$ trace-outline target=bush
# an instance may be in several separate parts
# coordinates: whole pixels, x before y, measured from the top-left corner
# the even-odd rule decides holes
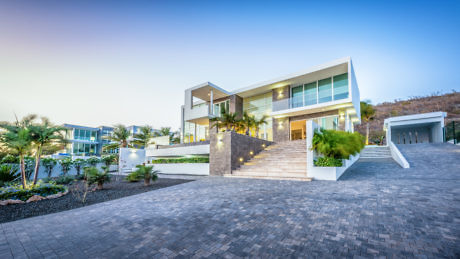
[[[12,154],[9,154],[5,156],[1,161],[1,163],[14,164],[19,164],[19,157],[11,155]]]
[[[364,137],[357,132],[353,133],[341,131],[329,130],[323,130],[320,132],[315,132],[314,136],[312,140],[312,149],[325,156],[325,157],[339,159],[348,159],[351,155],[355,155],[361,151],[364,146]]]
[[[63,175],[66,175],[71,168],[73,164],[73,163],[72,159],[68,158],[64,158],[59,161],[59,163],[61,167]]]
[[[164,158],[153,160],[150,162],[153,164],[159,164],[178,163],[209,163],[209,157],[186,157],[184,158]]]
[[[153,170],[153,166],[137,165],[136,168],[139,168],[134,172],[130,174],[133,174],[139,178],[137,179],[144,179],[144,185],[146,186],[150,184],[150,180],[155,181],[158,179],[158,175],[156,174],[160,171],[158,170]]]
[[[68,175],[63,175],[58,177],[53,181],[57,184],[63,185],[67,185],[73,182],[76,179],[72,176]]]
[[[97,189],[103,189],[103,184],[110,181],[110,176],[107,170],[101,171],[99,170],[95,167],[86,167],[85,169],[84,167],[85,174],[88,184],[97,184]]]
[[[23,189],[21,185],[16,185],[0,188],[0,200],[7,200],[9,199],[27,201],[31,197],[35,195],[39,195],[44,197],[61,192],[65,192],[66,188],[63,186],[50,183],[40,183],[27,189]]]
[[[54,167],[57,163],[57,161],[55,159],[51,158],[45,158],[41,159],[41,162],[44,167],[47,174],[47,176],[49,179],[52,175],[52,171]]]
[[[136,182],[140,181],[141,177],[137,173],[136,171],[129,173],[126,177],[125,179],[130,182]]]
[[[79,176],[80,176],[80,174],[81,168],[85,166],[87,162],[85,159],[84,159],[79,158],[74,160],[72,166],[73,164],[73,166],[76,170],[76,175]]]
[[[17,180],[21,177],[17,166],[10,165],[4,164],[5,165],[0,165],[0,187],[8,183],[13,182]]]
[[[98,158],[96,157],[91,157],[87,159],[86,162],[86,163],[92,167],[98,166],[96,165],[102,161]]]
[[[343,160],[334,158],[326,157],[319,157],[318,159],[314,161],[314,165],[316,166],[323,167],[341,167],[342,165],[342,161]]]
[[[116,161],[117,157],[116,155],[106,155],[101,158],[101,161],[104,162],[105,166],[109,167],[112,164]]]

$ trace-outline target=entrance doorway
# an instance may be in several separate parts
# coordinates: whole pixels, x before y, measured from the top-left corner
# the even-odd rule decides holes
[[[295,140],[306,139],[306,120],[302,120],[298,121],[294,121],[290,122],[290,130],[291,140]]]

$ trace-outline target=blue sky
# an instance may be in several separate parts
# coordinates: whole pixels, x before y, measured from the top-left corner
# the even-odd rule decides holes
[[[12,120],[15,113],[22,116],[32,112],[48,116],[53,122],[81,124],[92,126],[111,125],[116,123],[180,127],[180,106],[183,102],[183,90],[200,83],[210,81],[226,89],[231,90],[300,70],[341,57],[352,56],[362,99],[369,99],[374,103],[438,92],[449,92],[453,89],[459,90],[460,54],[460,1],[320,1],[316,2],[264,1],[230,1],[226,3],[215,1],[192,2],[168,1],[161,2],[145,1],[50,1],[1,1],[0,9],[0,120]]]

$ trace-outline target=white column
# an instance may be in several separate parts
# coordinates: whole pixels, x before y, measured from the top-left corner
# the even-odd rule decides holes
[[[211,88],[210,93],[210,113],[212,116],[214,112],[213,105],[213,91]]]
[[[195,122],[194,125],[194,142],[197,142],[197,127]]]

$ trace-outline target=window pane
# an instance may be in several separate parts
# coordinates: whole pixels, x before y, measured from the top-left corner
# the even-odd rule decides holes
[[[309,105],[316,104],[317,102],[317,84],[318,83],[314,82],[305,85],[304,95],[305,99],[305,105]]]
[[[89,153],[90,149],[90,144],[84,144],[84,148],[85,152],[84,150],[85,153]]]
[[[290,108],[294,108],[303,106],[303,86],[298,86],[293,88],[292,89],[292,107]]]
[[[333,81],[334,93],[334,100],[338,100],[348,98],[348,75],[346,72],[345,74],[339,75],[334,77]]]
[[[332,101],[332,89],[331,78],[326,78],[328,79],[319,80],[318,82],[318,86],[319,102],[320,103]]]

